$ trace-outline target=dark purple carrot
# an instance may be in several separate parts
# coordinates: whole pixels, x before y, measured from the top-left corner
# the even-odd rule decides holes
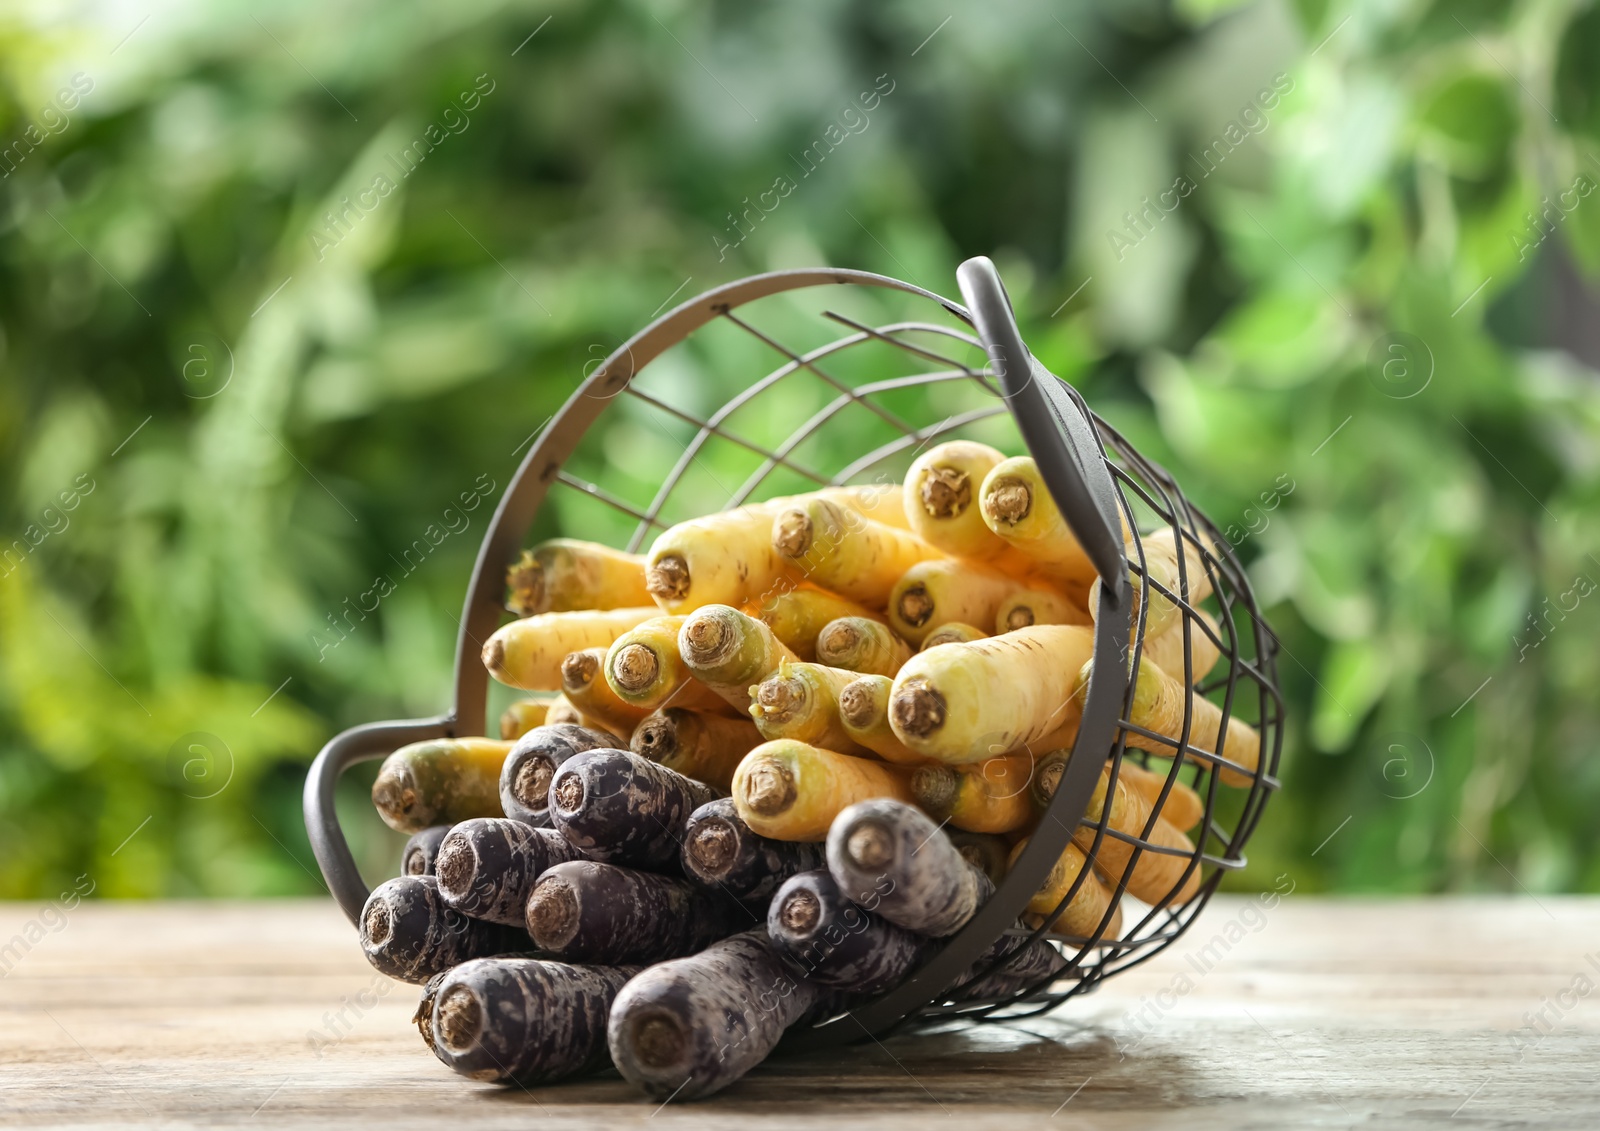
[[[612,1004],[607,1041],[616,1067],[625,1078],[656,1099],[691,1099],[716,1092],[739,1079],[768,1055],[788,1026],[806,1014],[826,992],[822,987],[803,981],[786,968],[761,928],[730,937],[692,956],[655,965],[628,982]]]
[[[499,795],[505,816],[538,827],[549,827],[548,802],[549,786],[557,768],[575,754],[592,749],[616,746],[620,740],[603,732],[571,724],[537,726],[517,740],[506,757],[499,781]]]
[[[765,901],[788,877],[826,865],[823,846],[817,843],[776,841],[756,834],[737,814],[733,800],[724,798],[702,805],[692,813],[685,828],[681,860],[685,876],[707,887],[717,888],[742,901]]]
[[[690,815],[697,807],[719,796],[713,788],[658,765],[645,757],[619,749],[599,749],[580,753],[562,763],[550,784],[550,820],[570,843],[594,860],[672,873],[678,871],[683,831]]]
[[[592,861],[575,861],[551,867],[538,881],[527,904],[526,927],[540,949],[565,960],[598,963],[644,963],[686,955],[749,924],[754,916],[730,898],[679,879]]]
[[[434,974],[424,985],[420,999],[412,1018],[412,1023],[416,1025],[424,1041],[430,1050],[443,1061],[435,1045],[432,1017],[434,1006],[438,991],[444,979],[451,972],[447,970]]]
[[[1001,935],[957,982],[954,988],[961,992],[953,995],[962,999],[974,999],[1007,997],[1020,991],[1048,984],[1049,977],[1066,967],[1066,958],[1043,938],[1027,944],[1025,935]],[[973,980],[1000,956],[1010,956],[993,971]]]
[[[454,826],[446,824],[429,827],[411,835],[403,848],[400,872],[404,875],[430,875],[435,873],[435,864],[440,846],[445,836]]]
[[[829,870],[847,897],[898,925],[921,934],[942,937],[958,931],[995,889],[992,881],[965,859],[949,838],[930,818],[912,806],[889,798],[860,802],[842,811],[831,826],[826,846]]]
[[[897,984],[938,949],[938,944],[925,936],[902,929],[848,901],[825,868],[794,875],[782,885],[769,908],[766,922],[771,942],[790,966],[812,982],[858,993],[877,993]]]
[[[997,886],[1002,882],[1008,870],[1011,846],[1004,837],[989,833],[976,833],[945,826],[944,830],[963,858],[985,875]]]
[[[372,892],[364,907],[360,924],[360,944],[370,963],[384,975],[416,984],[425,983],[435,974],[468,959],[487,955],[530,951],[533,947],[525,932],[467,917],[445,905],[434,876],[401,876],[385,882]]]
[[[449,907],[474,918],[517,927],[524,926],[527,901],[539,876],[551,866],[582,858],[582,854],[554,829],[534,827],[508,818],[478,818],[455,825],[439,849],[435,872],[442,897]]]
[[[464,963],[445,975],[437,990],[430,1020],[433,1050],[440,1060],[458,1073],[480,1081],[546,1083],[605,1066],[609,1059],[606,1041],[607,1014],[617,993],[639,967],[577,966],[528,958],[485,958]]]

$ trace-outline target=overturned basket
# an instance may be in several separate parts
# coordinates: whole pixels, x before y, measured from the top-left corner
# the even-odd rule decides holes
[[[307,776],[303,808],[312,846],[330,890],[354,923],[369,895],[338,823],[334,803],[336,781],[348,767],[424,739],[484,735],[489,682],[478,652],[501,621],[504,573],[557,486],[632,527],[630,551],[676,520],[798,487],[894,479],[919,450],[939,439],[1014,425],[1099,576],[1093,667],[1073,752],[1039,826],[992,898],[913,975],[876,999],[788,1038],[789,1045],[835,1044],[877,1036],[904,1022],[1013,1019],[1044,1011],[1160,951],[1190,926],[1225,872],[1244,867],[1243,848],[1273,790],[1283,735],[1283,708],[1276,685],[1275,640],[1261,617],[1244,571],[1217,529],[1189,503],[1167,472],[1142,457],[1027,351],[993,263],[981,257],[963,263],[957,275],[966,308],[894,278],[854,271],[801,270],[750,277],[709,291],[652,323],[605,359],[538,435],[493,517],[475,566],[457,642],[455,709],[437,718],[369,724],[347,730],[325,745]],[[1017,921],[1079,828],[1092,829],[1091,857],[1107,837],[1123,841],[1133,852],[1183,856],[1183,881],[1200,878],[1199,894],[1179,905],[1169,899],[1127,919],[1120,937],[1106,937],[1111,909],[1087,938],[1054,933],[1050,915],[1033,936],[1050,939],[1067,959],[1064,969],[1000,998],[974,998],[949,989],[1001,934],[1024,934]],[[1181,617],[1186,685],[1195,685],[1188,646],[1203,633],[1222,657],[1196,691],[1219,702],[1223,734],[1231,717],[1251,717],[1262,739],[1258,765],[1242,765],[1188,745],[1193,712],[1189,696],[1171,737],[1133,724],[1134,680],[1152,601],[1137,601],[1129,572]],[[1141,837],[1109,827],[1111,805],[1096,823],[1084,819],[1103,768],[1151,760],[1151,748],[1173,759],[1159,763],[1167,780]],[[599,449],[597,422],[619,416],[640,426],[636,436],[688,431],[687,447],[663,477],[627,465],[649,462],[649,443]],[[1168,793],[1182,781],[1205,803],[1192,852],[1148,841]],[[872,306],[860,288],[879,288],[921,306],[932,321],[849,316],[829,307],[800,312],[802,298]],[[762,352],[781,361],[709,414],[694,406],[708,384],[691,366],[744,374]],[[797,427],[761,411],[775,402],[764,394],[797,381],[821,382],[822,404]],[[863,427],[887,439],[848,459],[816,441],[846,413],[871,415]],[[1189,551],[1178,555],[1176,582],[1147,573],[1140,531],[1164,527]],[[796,352],[751,320],[765,306],[793,333],[843,325],[850,332]],[[736,449],[751,463],[747,478],[729,495],[705,460],[712,443]],[[1218,603],[1215,623],[1202,617],[1188,596],[1209,590]],[[714,328],[740,339],[694,352],[694,344]],[[648,502],[629,502],[629,490],[649,478],[654,492]],[[1090,873],[1083,869],[1055,910],[1066,909]],[[569,467],[598,467],[609,487],[574,474]],[[1198,560],[1206,577],[1189,575]]]

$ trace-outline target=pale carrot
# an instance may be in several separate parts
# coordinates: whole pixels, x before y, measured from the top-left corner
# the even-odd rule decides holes
[[[841,618],[854,618],[877,622],[883,622],[883,616],[852,601],[814,585],[808,583],[772,594],[758,605],[746,610],[766,624],[780,640],[799,658],[806,661],[815,661],[818,636],[829,623]]]
[[[557,697],[547,696],[520,699],[509,705],[500,718],[499,727],[501,740],[513,741],[533,728],[545,724],[547,712],[557,703]]]
[[[913,566],[896,582],[889,596],[888,612],[890,625],[900,635],[913,643],[921,643],[928,634],[942,625],[953,622],[975,625],[993,625],[1003,602],[1025,586],[1012,577],[993,569],[968,562],[945,559],[921,562]]]
[[[835,816],[854,803],[883,796],[911,803],[906,770],[875,761],[853,757],[790,740],[776,740],[757,747],[744,757],[734,777],[732,795],[738,814],[757,834],[779,840],[802,841],[824,841]]]
[[[813,497],[795,501],[777,512],[772,525],[772,547],[812,582],[869,606],[882,607],[898,579],[913,565],[927,560],[942,560],[946,555],[913,534],[866,518],[827,499]]]
[[[909,520],[904,509],[902,483],[880,483],[863,485],[849,485],[824,488],[811,494],[849,508],[864,517],[903,530],[910,530]]]
[[[1075,694],[1078,672],[1094,653],[1092,630],[1079,626],[1036,625],[979,641],[951,644],[920,653],[903,667],[894,682],[889,719],[896,735],[911,749],[928,758],[953,764],[979,761],[1025,747],[1042,752],[1066,744],[1053,738],[1063,729],[1074,726],[1082,706]]]
[[[923,765],[928,759],[905,746],[894,733],[888,720],[888,705],[894,682],[887,676],[869,674],[859,676],[839,691],[839,710],[841,726],[854,742],[872,751],[886,761],[902,765]]]
[[[853,741],[840,720],[838,697],[843,688],[856,678],[855,673],[812,663],[782,661],[778,670],[751,690],[750,716],[763,737],[768,740],[791,739],[847,754],[862,755],[870,752]]]
[[[1177,536],[1171,527],[1163,527],[1140,538],[1144,559],[1143,567],[1149,578],[1194,607],[1212,593],[1212,586],[1198,549],[1187,537],[1183,538],[1184,578],[1180,585],[1177,543]],[[1138,569],[1130,568],[1129,577],[1133,590],[1133,624],[1137,627],[1140,609],[1148,592],[1149,610],[1145,617],[1144,639],[1148,642],[1177,625],[1183,612],[1170,598],[1150,587]],[[1097,577],[1089,590],[1088,605],[1091,614],[1097,615],[1101,582]],[[1131,566],[1139,566],[1139,550],[1130,542],[1126,549]]]
[[[945,644],[954,643],[964,643],[987,638],[990,634],[971,625],[961,622],[950,622],[938,627],[924,637],[920,646],[920,652]]]
[[[1033,571],[1056,582],[1075,582],[1086,585],[1095,579],[1097,571],[1060,512],[1032,456],[1008,458],[991,469],[979,489],[979,510],[988,528],[1031,562]]]
[[[722,706],[722,698],[694,680],[692,672],[682,660],[678,646],[678,633],[686,617],[656,617],[619,636],[607,651],[604,670],[607,682],[620,699],[641,708],[652,711],[668,705],[702,709]]]
[[[1000,604],[995,618],[995,633],[999,634],[1036,624],[1091,625],[1093,621],[1086,609],[1059,593],[1042,589],[1023,589],[1015,591]]]
[[[865,617],[847,616],[829,622],[815,638],[817,660],[832,667],[862,674],[878,674],[892,677],[914,653],[910,646],[881,621]]]
[[[1183,626],[1181,622],[1170,624],[1166,629],[1153,637],[1146,636],[1142,653],[1163,670],[1181,679],[1184,672],[1184,653]],[[1192,683],[1198,683],[1215,664],[1221,653],[1200,623],[1190,623],[1189,654],[1192,666]],[[1196,610],[1204,624],[1221,639],[1221,632],[1214,618],[1204,610]]]
[[[491,676],[503,684],[521,689],[541,691],[555,690],[561,687],[560,664],[568,653],[586,648],[607,646],[624,633],[660,613],[650,606],[602,611],[589,610],[545,613],[511,622],[495,632],[482,649],[482,659]]]
[[[1033,563],[987,527],[978,504],[978,491],[988,473],[1005,459],[1003,453],[980,443],[959,440],[942,443],[928,450],[913,463],[905,479],[904,504],[911,530],[935,547],[955,556],[986,563],[1016,577],[1032,573]]]
[[[652,604],[645,582],[645,559],[640,555],[627,553],[600,544],[573,539],[551,539],[523,552],[518,562],[507,569],[508,609],[522,617],[552,611],[636,607]]]
[[[685,618],[678,632],[678,649],[683,661],[696,678],[740,711],[748,710],[750,689],[777,669],[784,660],[795,661],[795,657],[766,624],[728,605],[707,605]]]
[[[591,648],[569,653],[561,665],[563,695],[585,717],[599,721],[607,731],[628,735],[649,712],[646,708],[627,702],[614,691],[603,675],[607,648]]]
[[[1183,781],[1174,781],[1165,801],[1161,803],[1160,814],[1177,830],[1186,831],[1195,827],[1204,816],[1204,803],[1197,793]],[[1030,789],[1035,805],[1041,810],[1048,806],[1057,789],[1070,755],[1070,751],[1058,750],[1041,756]],[[1142,797],[1152,807],[1156,806],[1166,785],[1167,775],[1149,770],[1125,757],[1118,767],[1118,779]]]
[[[736,769],[745,754],[766,740],[748,718],[737,718],[669,706],[645,718],[633,732],[630,745],[632,750],[669,769],[727,792]]]
[[[1139,792],[1119,778],[1112,793],[1109,811],[1106,807],[1109,767],[1103,770],[1084,816],[1085,822],[1099,822],[1106,812],[1107,833],[1101,837],[1098,849],[1092,848],[1099,830],[1085,826],[1074,831],[1074,841],[1086,854],[1094,850],[1093,865],[1113,888],[1127,876],[1126,892],[1153,906],[1167,900],[1185,903],[1200,890],[1201,874],[1197,867],[1184,877],[1196,851],[1192,840],[1162,817],[1155,817],[1148,834],[1144,830],[1151,817],[1150,805]],[[1171,855],[1146,849],[1130,867],[1135,846],[1110,834],[1111,830],[1135,837],[1157,848],[1175,850],[1184,855]]]
[[[766,593],[784,578],[792,584],[796,574],[789,564],[771,545],[772,521],[777,509],[774,503],[757,503],[676,524],[657,537],[647,556],[646,579],[649,593],[664,612],[681,615],[711,603],[739,606]]]

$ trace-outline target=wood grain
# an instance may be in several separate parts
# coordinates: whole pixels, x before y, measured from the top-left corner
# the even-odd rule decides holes
[[[364,964],[352,931],[329,901],[80,905],[55,932],[41,905],[0,904],[0,946],[38,921],[45,931],[25,954],[0,954],[0,1122],[7,1126],[326,1126],[403,1128],[651,1126],[887,1128],[954,1117],[960,1130],[1016,1128],[1593,1127],[1600,1123],[1600,996],[1581,987],[1600,988],[1600,900],[1571,898],[1392,901],[1319,900],[1293,895],[1264,913],[1249,900],[1219,899],[1171,951],[1046,1017],[1012,1027],[966,1027],[830,1053],[778,1058],[713,1100],[657,1108],[613,1075],[530,1092],[455,1078],[427,1053],[409,1019],[418,990],[374,975]],[[1524,1027],[1541,1008],[1549,1029]]]

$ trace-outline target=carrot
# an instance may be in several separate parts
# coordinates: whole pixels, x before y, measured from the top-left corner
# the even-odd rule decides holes
[[[684,619],[678,634],[678,649],[684,663],[696,677],[740,711],[748,710],[750,689],[777,669],[782,661],[797,659],[766,624],[726,605],[708,605]]]
[[[523,551],[519,561],[508,569],[508,609],[522,618],[551,611],[592,609],[604,610],[651,605],[652,599],[645,583],[645,561],[642,556],[616,550],[600,544],[558,537]]]
[[[1086,609],[1058,593],[1040,589],[1023,589],[1015,591],[1000,603],[995,620],[995,633],[999,634],[1036,624],[1092,625],[1093,621]]]
[[[913,643],[919,643],[936,628],[951,622],[980,625],[995,624],[1001,604],[1025,586],[1002,572],[976,564],[946,559],[922,562],[910,568],[895,584],[889,598],[888,611],[890,625],[900,635]]]
[[[1183,626],[1180,620],[1153,637],[1146,636],[1142,654],[1163,669],[1181,680],[1184,673],[1184,655]],[[1215,664],[1221,652],[1201,624],[1191,623],[1189,649],[1192,676],[1191,683],[1198,683]],[[1204,610],[1196,610],[1201,620],[1221,639],[1221,632],[1214,618]]]
[[[888,797],[855,804],[840,813],[827,834],[828,869],[847,897],[890,922],[921,934],[942,937],[960,930],[995,889],[988,877],[968,863],[936,823],[913,806]]]
[[[1160,808],[1161,816],[1180,832],[1192,829],[1204,816],[1204,803],[1197,793],[1183,781],[1174,781],[1166,799]],[[1039,810],[1047,807],[1055,794],[1070,755],[1068,751],[1055,751],[1042,757],[1036,770],[1030,792]],[[1154,772],[1124,757],[1118,768],[1118,780],[1140,795],[1150,807],[1156,806],[1167,780],[1167,774]]]
[[[886,761],[904,765],[921,765],[929,760],[905,746],[893,732],[888,719],[888,705],[894,681],[883,675],[866,675],[857,677],[840,690],[838,698],[840,721],[845,732],[855,743],[872,751]]]
[[[551,612],[512,622],[495,631],[482,650],[483,661],[490,674],[502,684],[527,690],[555,690],[561,687],[560,664],[568,653],[586,648],[607,646],[630,629],[660,614],[650,606],[604,611]]]
[[[1081,705],[1076,697],[1077,673],[1093,655],[1093,631],[1081,626],[1032,626],[973,643],[947,645],[919,654],[904,666],[894,682],[889,715],[892,729],[905,745],[925,757],[952,764],[978,761],[1023,747],[1043,751],[1063,744],[1059,741],[1046,742],[1076,724]]]
[[[449,825],[435,825],[426,828],[411,835],[402,850],[401,875],[430,875],[435,873],[435,865],[442,842],[453,826]]]
[[[865,617],[847,616],[829,622],[815,638],[815,652],[819,661],[832,667],[862,674],[877,674],[892,677],[913,653],[910,646],[879,620]]]
[[[500,772],[512,743],[484,738],[430,739],[402,747],[386,757],[372,786],[372,800],[384,822],[397,831],[409,834],[433,825],[451,823],[482,816],[502,816],[498,790]]]
[[[831,622],[840,618],[864,619],[871,623],[881,623],[882,616],[840,596],[809,583],[771,595],[752,611],[796,656],[805,661],[815,661],[819,633]]]
[[[605,725],[599,720],[588,717],[580,711],[563,695],[559,695],[552,703],[546,715],[544,725],[570,725],[592,730],[605,730]]]
[[[525,931],[467,917],[444,904],[436,876],[398,876],[379,885],[367,898],[359,923],[359,942],[372,967],[389,977],[418,984],[427,983],[433,976],[471,958],[533,949]]]
[[[1050,930],[1076,938],[1087,939],[1094,937],[1111,904],[1111,891],[1090,870],[1070,902],[1057,915],[1056,910],[1072,885],[1084,870],[1086,857],[1078,845],[1069,843],[1041,886],[1027,906],[1027,911],[1038,918],[1030,926],[1050,922]],[[1102,937],[1113,938],[1120,933],[1121,915],[1119,906],[1113,911]],[[1013,848],[1010,859],[1013,866],[1030,841],[1024,837]]]
[[[526,906],[526,929],[539,949],[569,961],[592,963],[648,963],[692,953],[739,929],[754,916],[720,891],[708,890],[678,878],[595,861],[579,860],[555,865],[540,875]]]
[[[561,662],[562,691],[566,699],[585,717],[599,721],[607,729],[619,735],[629,735],[650,711],[623,700],[613,689],[603,675],[607,649],[596,647],[569,653]]]
[[[430,1043],[440,1060],[459,1074],[482,1081],[546,1084],[606,1065],[609,1058],[606,1043],[606,1020],[610,1005],[624,984],[638,971],[637,967],[576,966],[530,958],[496,958],[470,960],[446,974],[434,990],[434,1006],[428,1016]]]
[[[947,442],[928,450],[912,464],[905,481],[904,505],[911,529],[926,541],[949,554],[988,564],[1015,576],[1027,576],[1034,564],[986,526],[978,501],[979,488],[989,472],[1006,458],[1002,453],[986,445],[960,440]]]
[[[762,736],[767,740],[792,739],[847,754],[867,754],[867,750],[854,742],[844,728],[839,717],[838,694],[855,678],[855,674],[822,665],[783,661],[777,671],[751,690],[750,714]]]
[[[909,530],[910,526],[903,503],[902,483],[876,483],[864,485],[850,485],[824,488],[804,497],[819,497],[848,508],[863,517],[902,530]]]
[[[947,827],[945,832],[965,860],[985,875],[997,886],[1002,882],[1007,871],[1010,845],[1004,836],[972,832]]]
[[[926,560],[943,560],[945,555],[912,533],[867,519],[826,499],[812,498],[795,502],[776,513],[771,533],[773,548],[813,582],[869,606],[884,606],[895,583],[909,567]]]
[[[738,816],[734,802],[726,797],[704,804],[694,811],[685,827],[681,859],[685,876],[709,888],[716,888],[743,902],[764,902],[789,876],[825,865],[824,849],[819,843],[779,841],[758,835]]]
[[[1180,584],[1176,535],[1171,527],[1163,527],[1140,538],[1147,577],[1195,607],[1212,593],[1212,586],[1198,549],[1186,536],[1183,540],[1184,584]],[[1147,648],[1150,641],[1178,624],[1183,612],[1171,599],[1150,587],[1146,577],[1131,567],[1129,576],[1133,589],[1133,624],[1137,627],[1140,608],[1148,593],[1149,609],[1145,616],[1145,639]],[[1091,613],[1097,615],[1101,581],[1097,578],[1089,589],[1088,606]],[[1130,544],[1126,549],[1131,566],[1139,566],[1139,550]]]
[[[548,711],[557,703],[559,697],[536,697],[517,700],[507,707],[500,720],[499,727],[501,740],[514,741],[530,730],[545,723]]]
[[[550,817],[556,830],[589,859],[626,866],[669,872],[677,871],[684,826],[695,809],[718,796],[716,789],[662,767],[640,755],[617,749],[598,749],[581,752],[563,762],[556,771],[549,790]]]
[[[1221,758],[1243,769],[1217,764],[1216,753],[1222,721],[1221,709],[1216,704],[1189,689],[1146,658],[1141,657],[1129,720],[1136,726],[1166,738],[1155,739],[1131,730],[1127,732],[1127,745],[1169,757],[1175,755],[1187,705],[1190,715],[1190,729],[1184,757],[1200,764],[1215,765],[1221,781],[1229,786],[1249,787],[1259,766],[1260,736],[1254,727],[1234,717],[1229,718],[1227,733],[1221,744]],[[1092,661],[1080,669],[1080,684],[1088,683]]]
[[[734,777],[732,793],[738,815],[759,835],[787,841],[821,841],[827,837],[830,824],[840,811],[857,802],[874,797],[890,797],[911,801],[905,770],[788,740],[775,740],[757,747],[745,757]]]
[[[825,867],[791,876],[779,889],[767,911],[766,923],[770,940],[787,961],[790,968],[801,971],[808,981],[860,994],[879,993],[899,983],[938,948],[936,941],[895,925],[864,910],[847,897]]]
[[[1000,833],[1021,828],[1034,818],[1034,810],[1028,789],[1034,766],[1034,756],[1026,754],[992,757],[980,763],[955,768],[938,764],[921,767],[912,774],[911,789],[919,805],[934,818],[948,821],[953,827],[975,832]]]
[[[722,705],[722,698],[693,679],[693,674],[683,662],[678,648],[678,633],[686,617],[668,616],[648,620],[618,637],[608,649],[604,669],[607,682],[620,699],[637,707],[653,711],[668,705],[701,709]]]
[[[1145,828],[1152,810],[1142,795],[1119,779],[1112,792],[1109,810],[1106,805],[1110,767],[1103,770],[1083,820],[1098,823],[1105,813],[1107,830],[1092,858],[1095,867],[1113,888],[1126,876],[1126,892],[1153,906],[1169,899],[1176,903],[1188,902],[1200,889],[1201,873],[1198,867],[1184,876],[1195,854],[1195,846],[1189,837],[1158,816],[1146,835]],[[1181,856],[1143,850],[1135,864],[1131,861],[1136,846],[1110,835],[1113,830],[1140,839],[1155,847],[1181,851]],[[1074,831],[1074,842],[1086,853],[1091,851],[1098,829],[1084,826]]]
[[[964,643],[987,638],[990,634],[964,622],[949,622],[935,629],[924,637],[919,650],[926,651],[944,644],[955,643]]]
[[[748,718],[739,719],[674,707],[659,710],[645,718],[633,733],[630,747],[632,751],[680,774],[727,792],[738,764],[745,754],[765,740]]]
[[[613,748],[618,740],[608,733],[579,725],[550,723],[527,733],[513,745],[503,764],[498,783],[500,803],[507,817],[538,827],[548,827],[551,823],[548,808],[549,787],[556,770],[563,762],[579,753],[596,748]]]
[[[1030,562],[1034,572],[1057,582],[1075,582],[1086,586],[1096,578],[1096,570],[1060,512],[1031,455],[1007,459],[992,468],[979,489],[979,510],[987,527]]]
[[[660,608],[669,614],[684,614],[706,604],[742,605],[771,589],[776,582],[795,577],[791,564],[771,546],[771,524],[778,507],[775,501],[744,506],[679,523],[662,533],[654,542],[647,557],[646,581],[650,593]]]
[[[446,905],[469,917],[521,928],[524,924],[525,906],[535,882],[544,871],[556,864],[582,858],[582,854],[554,829],[538,828],[508,818],[477,818],[454,825],[439,850],[436,871],[440,893]]]

